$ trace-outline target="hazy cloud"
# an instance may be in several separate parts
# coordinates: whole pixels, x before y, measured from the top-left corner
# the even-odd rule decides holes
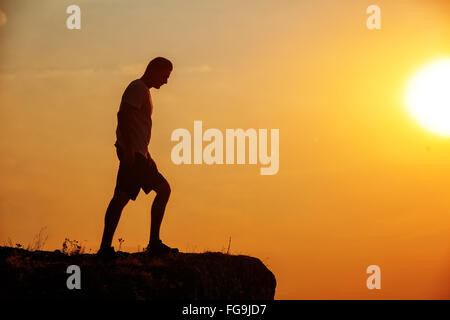
[[[182,67],[181,70],[182,71],[189,73],[207,73],[212,71],[212,68],[208,65],[203,65],[199,66],[194,66]]]
[[[117,67],[114,71],[116,73],[122,74],[125,75],[132,75],[141,74],[145,71],[146,65],[147,64],[130,64],[126,65],[121,65]]]
[[[0,11],[0,27],[6,24],[7,22],[7,17],[5,13],[1,10]]]
[[[147,67],[147,64],[143,63],[145,64],[131,64],[118,66],[117,70],[114,71],[116,72],[128,75],[136,74],[140,74],[144,72],[146,67]],[[177,68],[177,71],[188,73],[207,73],[212,71],[212,68],[208,65],[201,65],[199,66],[188,66]]]
[[[99,71],[93,68],[82,68],[78,69],[60,68],[1,68],[4,70],[0,70],[0,80],[13,80],[19,78],[37,78],[41,79],[54,78],[64,77],[71,76],[69,77],[84,76],[90,76]]]
[[[120,65],[109,68],[98,68],[94,67],[82,68],[36,68],[14,67],[6,67],[0,68],[0,80],[12,80],[18,78],[37,78],[41,79],[48,78],[70,77],[91,76],[102,73],[112,73],[126,76],[139,75],[145,72],[146,64],[134,64]],[[180,72],[187,73],[207,73],[212,71],[211,67],[207,65],[202,65],[200,66],[194,66],[180,67]]]

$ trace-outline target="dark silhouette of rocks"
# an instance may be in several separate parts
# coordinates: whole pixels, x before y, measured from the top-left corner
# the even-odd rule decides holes
[[[159,257],[151,257],[144,253],[128,253],[120,252],[118,257],[111,259],[102,259],[91,254],[78,254],[69,256],[57,251],[53,252],[43,251],[29,251],[22,249],[6,247],[0,247],[0,271],[1,277],[0,298],[15,299],[21,298],[60,299],[121,299],[144,300],[274,300],[276,280],[273,274],[259,259],[242,255],[231,255],[213,252],[197,253],[180,253]],[[72,275],[66,271],[69,265],[76,265],[80,267],[81,275],[81,289],[68,289],[66,281]]]

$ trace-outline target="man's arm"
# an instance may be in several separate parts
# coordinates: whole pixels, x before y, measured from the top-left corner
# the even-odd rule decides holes
[[[132,113],[137,111],[136,108],[126,103],[123,103],[117,115],[118,123],[118,127],[120,128],[120,132],[122,136],[124,145],[123,144],[125,162],[131,165],[134,163],[135,151],[132,145],[130,136],[129,134],[131,130],[131,126],[133,125],[132,120]]]
[[[130,133],[133,128],[131,127],[134,125],[133,120],[136,116],[136,112],[142,107],[142,103],[144,98],[148,93],[148,89],[144,86],[135,81],[134,81],[129,84],[124,93],[122,97],[121,104],[118,114],[118,125],[123,138],[125,161],[130,165],[134,163],[135,151],[131,142]]]

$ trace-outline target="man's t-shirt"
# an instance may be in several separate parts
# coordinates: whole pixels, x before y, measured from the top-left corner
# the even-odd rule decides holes
[[[141,79],[136,79],[129,84],[122,96],[119,112],[123,112],[127,114],[130,119],[131,123],[127,125],[127,132],[131,145],[135,151],[145,156],[146,156],[151,135],[151,131],[152,123],[151,116],[153,108],[149,89]],[[116,133],[117,140],[115,144],[121,147],[126,147],[126,141],[123,134],[125,129],[121,127],[120,122],[118,122]]]

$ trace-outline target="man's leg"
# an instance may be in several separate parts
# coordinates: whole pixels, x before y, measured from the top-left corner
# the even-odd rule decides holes
[[[164,214],[166,206],[170,196],[171,190],[169,185],[166,181],[155,188],[156,196],[153,202],[151,210],[151,226],[150,239],[150,243],[154,243],[160,239],[160,229]]]
[[[112,239],[120,218],[123,209],[126,205],[130,199],[129,195],[127,193],[119,191],[115,191],[113,197],[108,206],[105,217],[105,222],[103,235],[101,244],[101,248],[105,249],[111,247]]]

